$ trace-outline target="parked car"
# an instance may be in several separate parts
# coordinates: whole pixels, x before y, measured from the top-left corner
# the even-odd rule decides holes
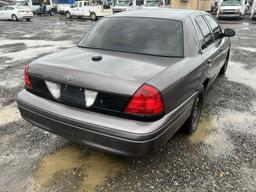
[[[113,13],[116,13],[125,11],[129,11],[134,10],[141,9],[142,7],[141,1],[133,0],[117,0],[117,2],[115,6],[113,8]]]
[[[246,0],[222,0],[222,2],[221,2],[217,12],[217,17],[218,19],[223,18],[236,18],[243,19],[248,5]]]
[[[183,125],[184,130],[189,133],[195,132],[198,126],[205,94],[219,74],[223,75],[226,71],[229,59],[231,45],[230,38],[236,34],[231,28],[223,30],[211,15],[205,12],[189,10],[174,10],[162,8],[164,9],[146,9],[119,13],[99,20],[86,34],[79,42],[78,46],[45,56],[25,66],[25,89],[18,94],[18,107],[23,118],[35,125],[50,132],[58,134],[71,140],[113,153],[131,156],[139,156],[160,148]]]
[[[0,19],[3,20],[10,20],[17,21],[23,19],[27,20],[25,21],[30,21],[33,16],[33,12],[32,14],[31,10],[23,8],[23,7],[8,6],[4,6],[0,8]]]
[[[144,3],[143,9],[144,7],[144,9],[151,8],[163,8],[169,6],[167,5],[168,1],[164,0],[145,0]]]
[[[110,5],[102,4],[104,3],[100,0],[96,0],[94,1],[77,1],[73,4],[66,10],[65,11],[65,16],[70,19],[70,18],[75,17],[81,18],[82,17],[90,17],[93,21],[97,20],[98,17],[102,17],[107,16],[112,14],[112,10]]]
[[[16,6],[23,6],[21,5],[29,6],[32,11],[32,12],[36,13],[40,8],[40,5],[44,4],[46,7],[47,12],[51,11],[54,7],[53,2],[52,4],[52,0],[45,0],[47,1],[39,0],[16,0]]]
[[[253,21],[256,17],[256,0],[254,0],[254,1],[252,5],[251,14],[251,18]]]

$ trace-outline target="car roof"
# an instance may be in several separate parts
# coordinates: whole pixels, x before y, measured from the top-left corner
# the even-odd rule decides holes
[[[146,9],[142,9],[130,11],[121,12],[121,13],[114,14],[108,17],[114,17],[112,18],[119,17],[137,17],[154,18],[169,19],[182,21],[185,18],[189,16],[198,15],[203,13],[207,14],[208,13],[196,10],[180,9],[162,8],[156,8],[158,9],[153,8],[150,8]]]

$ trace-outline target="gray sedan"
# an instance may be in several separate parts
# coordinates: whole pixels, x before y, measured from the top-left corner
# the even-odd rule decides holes
[[[219,74],[223,75],[227,68],[231,44],[229,38],[235,35],[234,31],[230,29],[223,30],[211,15],[201,11],[162,9],[148,9],[144,10],[130,11],[103,18],[92,27],[75,47],[45,56],[27,65],[25,69],[25,89],[18,94],[17,102],[22,117],[31,123],[41,128],[67,138],[73,141],[88,145],[108,152],[130,156],[139,156],[160,148],[182,126],[187,133],[192,133],[197,129],[205,93]]]

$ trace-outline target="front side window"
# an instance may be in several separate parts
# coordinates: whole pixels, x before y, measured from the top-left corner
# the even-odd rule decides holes
[[[142,54],[143,54],[172,57],[183,57],[183,27],[182,22],[178,21],[163,19],[137,18],[122,17],[118,18],[105,18],[101,20],[97,23],[94,26],[85,36],[80,42],[78,46],[88,48],[109,50]]]
[[[209,24],[212,30],[214,35],[214,39],[218,39],[222,37],[222,32],[220,27],[216,21],[211,16],[207,15],[205,15],[205,17]]]
[[[202,49],[204,49],[208,47],[213,41],[212,33],[211,32],[206,22],[203,18],[202,16],[197,16],[195,20],[198,28],[199,28],[199,34],[201,31],[203,38],[204,36],[203,42],[201,42],[202,46]]]
[[[73,8],[79,7],[78,6],[78,2],[77,1],[75,2],[70,6]]]

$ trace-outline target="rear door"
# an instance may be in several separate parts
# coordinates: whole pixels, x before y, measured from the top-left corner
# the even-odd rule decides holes
[[[198,31],[198,34],[201,46],[201,50],[202,56],[205,61],[205,65],[208,65],[208,75],[210,79],[210,83],[214,81],[218,68],[218,63],[217,59],[219,55],[218,51],[214,44],[214,39],[211,31],[208,25],[202,15],[200,15],[195,18],[196,27]]]
[[[1,7],[0,8],[0,19],[5,19],[3,17],[3,13],[5,9],[5,6]]]
[[[229,49],[229,45],[227,42],[227,38],[222,36],[222,30],[218,23],[216,21],[213,17],[209,15],[205,15],[204,17],[208,24],[211,29],[213,35],[214,41],[214,47],[217,51],[217,53],[216,62],[218,66],[216,70],[217,74],[223,65],[225,61],[225,59],[228,53]]]
[[[5,13],[6,20],[7,19],[11,19],[13,14],[15,14],[17,16],[15,13],[15,8],[13,7],[7,7]]]
[[[82,16],[84,15],[84,8],[83,3],[85,2],[80,1],[79,3],[78,1],[77,14],[75,15]]]
[[[2,19],[11,19],[11,7],[7,6],[6,6],[2,12]]]

